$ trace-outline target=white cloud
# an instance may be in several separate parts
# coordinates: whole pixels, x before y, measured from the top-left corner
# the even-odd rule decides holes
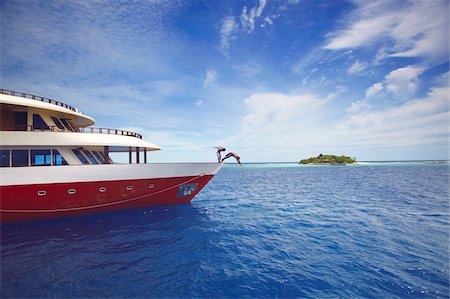
[[[346,111],[350,113],[356,113],[364,110],[366,111],[370,108],[369,101],[379,95],[384,90],[398,98],[402,99],[406,99],[412,95],[417,89],[420,83],[418,77],[424,70],[423,68],[412,66],[401,68],[399,68],[386,75],[384,82],[379,82],[375,83],[368,88],[365,93],[365,98],[361,101],[352,102],[350,107]]]
[[[368,66],[367,62],[356,60],[348,70],[347,72],[350,74],[353,74],[358,73],[365,70]]]
[[[226,56],[228,55],[228,51],[230,47],[230,44],[231,40],[235,38],[239,28],[238,24],[233,16],[228,16],[223,19],[220,31],[220,44],[219,48],[222,53]]]
[[[204,100],[201,99],[197,100],[195,104],[196,104],[196,106],[200,107],[198,108],[203,108],[203,101]]]
[[[378,94],[383,90],[383,84],[378,82],[379,83],[375,83],[370,87],[366,90],[365,97],[368,98],[372,98]]]
[[[153,72],[161,74],[164,70],[164,58],[173,55],[181,48],[182,40],[175,30],[171,29],[164,20],[177,9],[178,3],[153,3],[127,2],[119,6],[108,5],[95,1],[76,1],[60,2],[56,1],[34,2],[16,2],[5,3],[2,7],[2,17],[10,20],[2,25],[2,66],[14,71],[18,63],[27,67],[26,72],[40,81],[48,79],[54,82],[56,78],[72,79],[71,82],[84,78],[115,71],[125,72],[129,71],[134,72],[136,68],[149,73]],[[26,44],[34,45],[26,48]]]
[[[367,112],[353,115],[348,119],[343,122],[337,127],[339,131],[345,133],[347,141],[357,145],[379,145],[392,147],[397,146],[405,146],[425,144],[430,144],[436,142],[446,142],[449,136],[448,125],[449,110],[448,103],[448,96],[449,88],[446,86],[433,88],[425,98],[409,101],[400,106],[389,108],[383,111]]]
[[[394,16],[388,15],[382,15],[367,19],[356,20],[349,29],[346,29],[332,35],[336,35],[324,48],[333,50],[355,48],[365,45],[382,36],[388,34],[390,28],[395,22]]]
[[[240,25],[236,20],[235,16],[229,16],[225,17],[222,21],[220,32],[220,44],[219,49],[225,56],[229,55],[228,51],[229,51],[231,44],[231,40],[235,39],[239,33],[245,33],[249,34],[253,32],[255,28],[256,23],[261,16],[266,5],[266,0],[259,0],[259,4],[250,9],[245,6],[243,8],[240,17]],[[278,16],[274,15],[271,17],[265,17],[260,27],[264,27],[267,25],[273,25],[273,20]]]
[[[356,113],[361,111],[362,110],[366,110],[370,107],[367,100],[366,99],[362,101],[360,101],[352,102],[350,107],[346,110],[349,113]]]
[[[243,126],[244,130],[251,130],[263,126],[265,127],[265,131],[269,129],[277,129],[280,125],[288,123],[298,117],[298,113],[306,113],[321,105],[324,101],[319,100],[310,95],[290,95],[279,93],[266,93],[264,94],[255,94],[247,98],[244,102],[249,112],[243,119]]]
[[[364,99],[360,101],[356,101],[351,103],[349,108],[347,108],[346,112],[353,114],[358,113],[362,111],[368,111],[371,107],[369,103],[369,101],[377,95],[382,91],[384,87],[382,83],[378,82],[379,83],[375,83],[366,90]]]
[[[211,69],[207,69],[206,73],[206,77],[203,83],[203,86],[206,87],[211,84],[215,82],[217,78],[217,72],[215,70]]]
[[[414,66],[406,66],[408,67],[399,68],[389,73],[386,77],[386,89],[398,97],[405,97],[413,94],[417,89],[420,82],[419,81],[418,76],[423,73],[424,69],[420,67]]]
[[[330,34],[330,39],[325,48],[333,50],[355,48],[366,46],[372,46],[384,38],[388,38],[394,43],[390,51],[390,56],[401,57],[422,57],[430,63],[436,63],[448,58],[448,1],[444,0],[426,1],[392,1],[378,0],[376,1],[355,1],[357,8],[354,13],[348,16],[347,21],[350,25],[346,28]]]
[[[261,27],[265,27],[267,25],[273,26],[273,21],[270,17],[266,16],[263,20],[263,24],[261,24]]]
[[[247,113],[243,118],[241,133],[227,141],[237,143],[249,153],[257,149],[276,148],[281,152],[296,148],[300,151],[325,151],[329,149],[341,149],[345,153],[363,153],[369,149],[403,149],[420,146],[427,146],[439,144],[445,145],[449,136],[448,126],[449,108],[448,98],[449,86],[432,88],[425,98],[415,99],[405,103],[376,111],[369,111],[367,100],[354,102],[349,109],[350,114],[344,114],[338,119],[328,117],[333,110],[334,102],[329,102],[311,94],[294,94],[274,93],[254,94],[244,100]],[[380,85],[375,84],[375,89],[379,89]]]
[[[252,8],[251,8],[249,12],[246,6],[244,6],[244,7],[241,14],[241,22],[242,26],[246,31],[247,29],[247,33],[251,33],[254,29],[256,20],[260,17],[264,9],[266,4],[266,0],[259,0],[259,5]]]

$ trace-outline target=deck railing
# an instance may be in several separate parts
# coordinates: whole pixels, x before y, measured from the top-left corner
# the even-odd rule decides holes
[[[134,132],[123,130],[114,129],[106,128],[100,128],[89,127],[85,128],[79,128],[80,130],[80,132],[87,133],[95,133],[106,134],[119,135],[136,137],[137,138],[142,139],[142,135],[139,134]]]
[[[48,103],[62,107],[63,107],[75,112],[79,112],[77,109],[71,106],[61,102],[51,99],[40,96],[19,92],[4,89],[0,89],[0,94],[10,95],[13,96],[31,99],[39,101]]]
[[[144,138],[139,134],[134,132],[123,130],[107,128],[96,128],[92,127],[84,128],[78,128],[78,131],[73,131],[63,130],[55,126],[48,126],[48,128],[37,127],[29,125],[25,126],[15,126],[15,128],[11,130],[3,130],[6,131],[42,131],[63,132],[86,133],[94,133],[105,134],[116,135],[129,136],[141,139]]]

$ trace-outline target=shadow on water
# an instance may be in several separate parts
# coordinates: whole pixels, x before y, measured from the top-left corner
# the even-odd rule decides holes
[[[100,295],[107,297],[163,296],[172,295],[158,284],[170,282],[174,291],[173,295],[178,294],[190,284],[190,276],[200,265],[201,257],[194,252],[205,252],[214,240],[214,234],[205,228],[211,226],[206,210],[191,204],[165,206],[80,217],[1,225],[1,297],[96,297]],[[184,276],[173,271],[187,271]],[[171,277],[180,281],[172,281]]]
[[[167,223],[166,229],[170,229],[172,225],[175,230],[179,228],[174,226],[183,224],[185,229],[192,225],[197,225],[202,222],[202,218],[207,219],[205,211],[190,204],[185,204],[156,207],[90,215],[88,216],[61,218],[35,221],[1,224],[1,239],[2,251],[9,246],[14,245],[17,240],[20,243],[25,240],[20,236],[27,235],[27,240],[31,245],[36,241],[42,241],[58,239],[68,241],[75,237],[81,237],[94,240],[104,238],[105,235],[118,234],[128,230],[143,229],[160,229],[162,224]]]

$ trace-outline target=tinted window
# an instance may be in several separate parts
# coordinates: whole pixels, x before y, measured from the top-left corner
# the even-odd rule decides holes
[[[15,167],[19,167],[28,166],[28,150],[12,150],[12,166]]]
[[[79,131],[78,125],[77,127],[73,122],[72,123],[69,119],[68,121],[69,125],[73,128],[74,131]]]
[[[31,165],[34,166],[44,166],[51,165],[51,155],[50,150],[31,150]]]
[[[45,122],[41,117],[39,114],[33,114],[33,129],[36,130],[49,130],[49,128],[47,124]]]
[[[72,128],[67,120],[68,119],[61,118],[61,121],[69,131],[74,131],[74,129]]]
[[[0,153],[1,162],[0,163],[0,167],[9,167],[10,165],[10,150],[1,150]]]
[[[51,118],[55,124],[59,129],[64,130],[65,128],[62,124],[58,119],[58,118],[52,116]]]
[[[97,159],[103,164],[104,164],[104,159],[101,153],[97,152],[98,151],[93,151],[94,154]]]
[[[93,156],[90,151],[86,150],[83,150],[83,151],[85,154],[89,159],[92,163],[93,164],[98,164],[98,163]]]
[[[81,153],[79,150],[75,149],[73,151],[80,161],[84,164],[89,164],[89,163],[86,159]]]
[[[15,126],[15,130],[23,131],[27,131],[27,112],[14,112]]]
[[[55,150],[52,150],[53,158],[53,165],[68,165],[67,161],[66,161],[58,151],[58,150],[53,149]]]

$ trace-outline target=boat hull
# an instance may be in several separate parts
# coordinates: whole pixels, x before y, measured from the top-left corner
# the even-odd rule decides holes
[[[192,164],[181,164],[176,167],[171,164],[172,170],[165,173],[166,177],[159,177],[155,171],[159,169],[161,165],[154,167],[149,165],[140,168],[146,168],[148,172],[148,178],[141,178],[144,171],[137,171],[137,178],[131,179],[129,173],[121,174],[128,179],[88,181],[74,180],[54,183],[50,182],[45,183],[6,185],[0,186],[0,222],[7,222],[22,221],[60,217],[77,216],[95,213],[105,212],[159,205],[165,205],[189,202],[212,178],[221,166],[217,164],[215,168],[210,165],[198,171],[198,166],[192,168]],[[127,170],[127,167],[108,167],[109,173],[105,172],[102,176],[119,177],[118,173],[113,172]],[[97,176],[101,177],[104,169],[97,168]],[[176,172],[184,174],[192,172],[190,175],[176,176]],[[62,177],[67,181],[67,174],[60,173]],[[72,173],[77,169],[71,169]]]

